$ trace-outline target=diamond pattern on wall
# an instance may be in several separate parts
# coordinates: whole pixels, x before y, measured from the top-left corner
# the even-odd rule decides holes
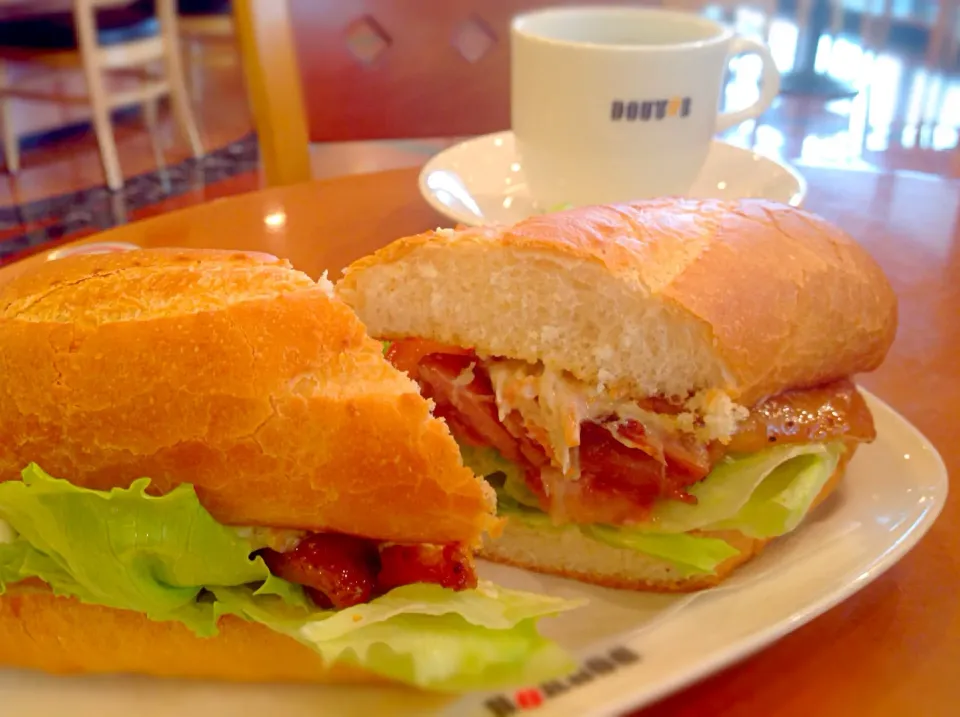
[[[378,57],[390,47],[392,39],[378,22],[372,17],[367,14],[351,22],[346,29],[345,34],[346,43],[349,50],[357,60],[366,65],[372,65]]]
[[[472,16],[455,28],[452,40],[453,45],[468,62],[475,63],[488,53],[496,44],[497,38],[490,26],[478,17]]]

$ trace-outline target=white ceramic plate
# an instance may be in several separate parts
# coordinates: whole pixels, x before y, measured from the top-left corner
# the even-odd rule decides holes
[[[493,223],[508,225],[551,208],[538,206],[528,191],[521,164],[516,154],[512,132],[506,131],[470,139],[445,149],[430,159],[422,169],[419,179],[420,192],[432,207],[451,220],[472,226]],[[765,198],[800,207],[807,191],[806,181],[795,169],[776,160],[715,139],[707,159],[697,179],[686,194],[698,198]]]
[[[878,440],[858,450],[840,489],[795,532],[771,544],[762,555],[716,589],[691,596],[656,595],[587,587],[577,583],[487,564],[481,567],[482,576],[512,587],[590,598],[589,606],[542,623],[544,631],[583,659],[583,673],[549,688],[452,697],[429,695],[402,688],[254,686],[128,678],[58,678],[12,671],[0,672],[0,714],[11,715],[90,717],[205,717],[220,715],[260,717],[426,715],[449,717],[498,717],[530,711],[540,716],[611,715],[644,705],[720,669],[782,637],[870,583],[908,552],[931,526],[946,501],[948,487],[945,467],[932,445],[890,407],[867,394],[878,427]]]

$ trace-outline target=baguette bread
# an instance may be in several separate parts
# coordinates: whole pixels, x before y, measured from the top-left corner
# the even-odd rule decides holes
[[[623,395],[685,397],[704,389],[719,389],[744,406],[787,388],[803,388],[878,367],[894,339],[897,316],[896,298],[884,274],[867,252],[845,233],[807,212],[761,200],[724,201],[667,199],[578,209],[527,219],[510,228],[489,227],[433,231],[401,240],[348,267],[336,290],[377,338],[423,337],[451,345],[474,347],[480,355],[506,356],[561,369],[592,385],[600,384]]]
[[[685,406],[686,431],[710,435],[695,440],[729,440],[752,406],[790,389],[801,392],[878,367],[895,339],[898,301],[879,265],[852,238],[820,218],[798,209],[761,200],[662,199],[582,208],[527,219],[514,226],[438,230],[399,240],[348,267],[336,289],[375,337],[388,340],[421,339],[441,345],[474,349],[480,359],[505,358],[545,367],[532,381],[515,380],[509,400],[488,365],[490,393],[502,424],[512,411],[529,410],[520,416],[528,436],[551,443],[570,440],[561,417],[581,426],[588,395],[610,396],[622,405],[660,397]],[[766,541],[727,531],[721,537],[740,551],[710,575],[685,577],[669,562],[592,540],[575,527],[544,530],[510,519],[502,535],[484,541],[483,558],[612,587],[685,592],[715,585],[761,551]],[[848,450],[818,501],[835,488],[856,445],[848,440]],[[836,416],[829,402],[812,406],[810,416]],[[453,398],[453,419],[463,423],[457,402]],[[520,468],[543,476],[535,462]],[[580,443],[563,443],[562,451]]]
[[[58,674],[129,674],[249,682],[387,682],[373,674],[340,664],[327,667],[318,654],[295,640],[275,632],[262,625],[231,616],[221,617],[218,637],[199,638],[180,622],[153,622],[143,614],[82,603],[72,598],[55,596],[41,584],[34,583],[28,586],[12,586],[0,599],[0,664]]]
[[[15,480],[30,461],[76,485],[104,490],[149,476],[154,492],[165,493],[182,483],[193,484],[203,505],[220,523],[347,533],[382,541],[479,544],[481,532],[495,527],[493,492],[464,466],[447,426],[433,417],[416,384],[383,359],[381,344],[368,337],[354,314],[334,297],[326,278],[318,282],[269,255],[216,251],[146,250],[119,254],[75,256],[52,262],[0,286],[0,481]]]

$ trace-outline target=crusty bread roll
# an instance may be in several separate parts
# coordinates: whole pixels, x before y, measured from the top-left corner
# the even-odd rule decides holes
[[[681,577],[669,562],[634,551],[613,547],[585,536],[574,526],[546,533],[515,520],[509,520],[500,536],[486,539],[480,555],[489,560],[539,572],[583,581],[607,587],[662,592],[691,592],[716,586],[728,578],[733,571],[759,555],[770,540],[749,537],[738,531],[696,531],[692,534],[723,539],[740,552],[718,565],[714,573]],[[811,512],[837,489],[845,472],[846,466],[856,449],[856,444],[850,443],[835,470],[811,505]]]
[[[656,397],[683,399],[720,393],[730,401],[703,401],[701,409],[722,436],[731,434],[743,409],[788,389],[806,389],[877,368],[892,344],[897,326],[897,300],[882,270],[861,246],[839,229],[805,211],[763,200],[718,201],[671,198],[582,208],[527,219],[512,227],[440,229],[397,241],[348,267],[336,291],[358,314],[373,337],[384,339],[422,338],[448,345],[472,348],[480,355],[518,359],[568,373],[591,387],[601,386],[622,399]],[[609,586],[663,590],[691,590],[714,585],[761,550],[764,543],[729,531],[723,536],[741,551],[712,576],[683,579],[668,563],[590,540],[574,528],[544,533],[510,520],[502,536],[485,541],[482,557]],[[851,444],[826,492],[834,488],[855,445]]]
[[[77,256],[51,262],[0,286],[0,481],[17,479],[30,462],[79,486],[108,490],[147,475],[155,491],[166,492],[183,483],[193,484],[204,506],[222,523],[343,532],[382,541],[479,544],[481,532],[495,526],[493,492],[464,466],[447,426],[433,418],[415,383],[384,360],[381,344],[368,337],[355,315],[332,295],[332,286],[324,279],[318,282],[269,255],[216,251],[146,250],[119,254]]]
[[[366,672],[338,664],[327,667],[317,653],[293,639],[277,633],[262,625],[231,616],[221,617],[218,637],[198,638],[184,624],[174,621],[156,622],[139,613],[86,604],[71,598],[58,597],[34,583],[27,587],[13,587],[0,598],[0,664],[58,674],[124,673],[156,676],[252,682],[383,682],[387,680]]]
[[[473,347],[480,353],[542,362],[549,368],[564,369],[584,381],[635,396],[685,396],[707,388],[720,389],[744,406],[783,389],[807,387],[878,367],[894,338],[897,314],[896,299],[884,274],[867,252],[845,233],[805,211],[760,200],[725,201],[668,199],[579,209],[527,219],[510,228],[439,230],[400,240],[349,267],[337,290],[377,338],[425,337],[448,344]]]

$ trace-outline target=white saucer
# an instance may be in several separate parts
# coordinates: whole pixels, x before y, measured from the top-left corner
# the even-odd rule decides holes
[[[538,207],[529,193],[520,163],[515,153],[513,132],[506,131],[470,139],[445,149],[430,159],[419,174],[420,193],[434,209],[452,220],[468,225],[496,223],[511,224],[546,210]],[[686,196],[727,199],[751,197],[766,198],[799,207],[808,191],[805,180],[795,169],[779,161],[719,140],[714,140],[705,164]]]

